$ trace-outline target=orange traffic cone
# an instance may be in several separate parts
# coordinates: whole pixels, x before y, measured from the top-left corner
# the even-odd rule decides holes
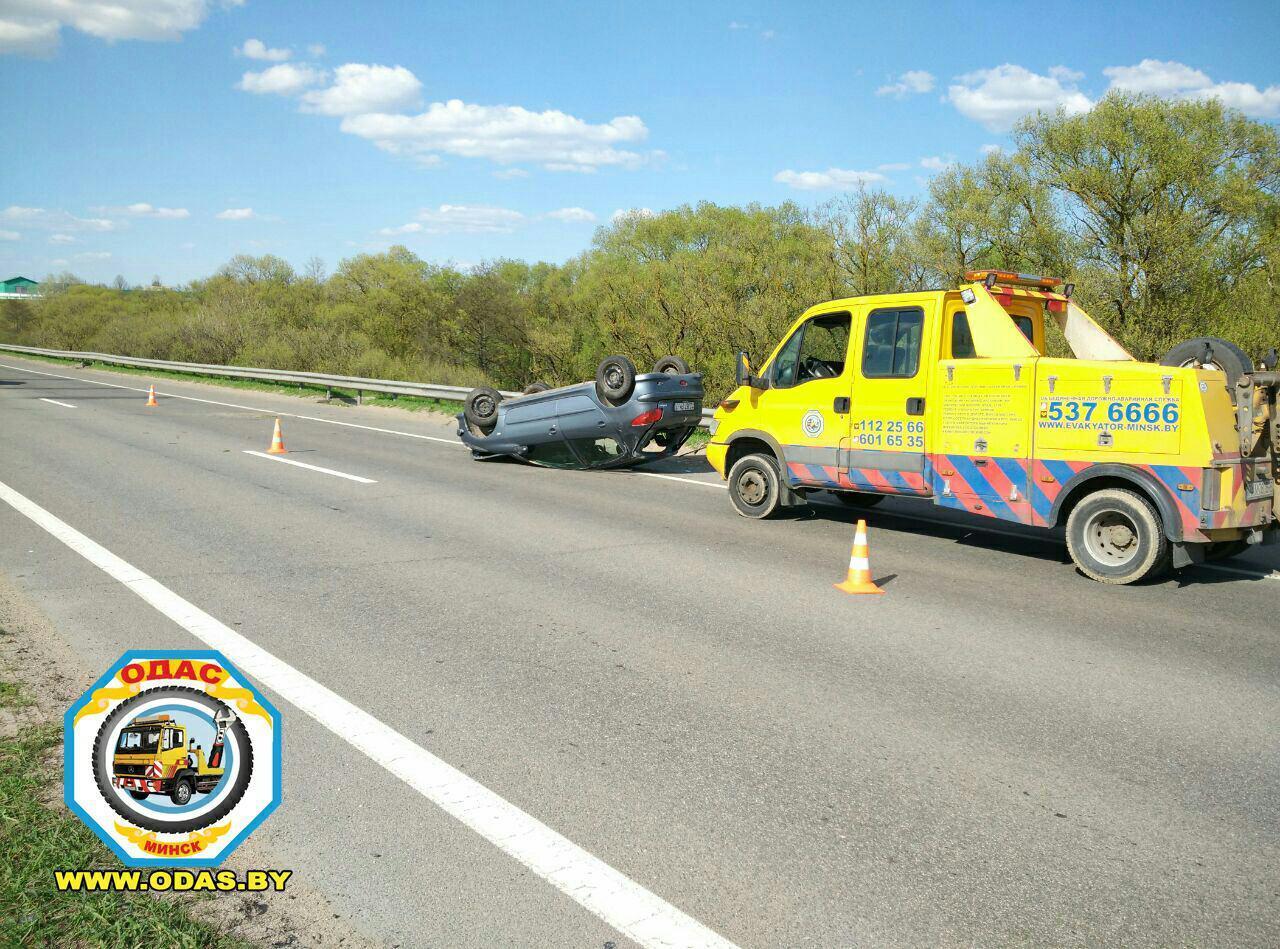
[[[145,404],[146,407],[153,407],[158,406],[155,393],[154,385],[149,386],[149,393],[147,402]]]
[[[885,591],[877,587],[872,579],[870,571],[866,521],[859,519],[857,526],[846,580],[833,586],[838,589],[850,594],[883,594]]]
[[[275,423],[272,441],[267,453],[270,454],[283,454],[287,453],[283,440],[280,421],[277,417]]]

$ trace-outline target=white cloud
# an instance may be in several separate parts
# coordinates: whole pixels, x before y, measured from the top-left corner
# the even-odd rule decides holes
[[[103,251],[97,251],[93,252],[84,252],[75,255],[75,259],[89,261],[98,261],[110,259],[113,256],[111,252]]]
[[[273,94],[287,96],[297,95],[312,86],[317,85],[325,80],[326,76],[324,71],[308,65],[283,63],[266,69],[260,72],[245,72],[236,87],[244,91],[256,94]]]
[[[580,207],[566,207],[546,213],[546,217],[552,218],[568,223],[591,223],[596,221],[596,214]]]
[[[1005,64],[990,69],[980,70],[959,77],[948,89],[947,98],[961,114],[982,124],[990,131],[1007,131],[1020,118],[1039,111],[1052,112],[1060,108],[1068,114],[1076,114],[1088,111],[1094,103],[1074,86],[1080,74],[1064,67],[1053,67],[1046,76],[1038,74],[1017,65]]]
[[[1000,154],[1003,150],[1002,146],[998,144],[990,143],[981,146],[979,150],[981,155],[988,156],[996,154]]]
[[[886,172],[894,172],[907,170],[912,167],[909,163],[897,162],[885,163],[877,166],[877,171]]]
[[[113,231],[116,225],[111,220],[100,218],[78,218],[64,211],[20,206],[11,206],[0,212],[0,221],[20,224],[25,226],[62,232],[85,231]]]
[[[9,241],[16,241],[21,239],[21,235],[19,232],[8,230],[0,230],[0,240]]]
[[[422,84],[411,71],[401,66],[394,67],[349,63],[336,68],[332,85],[324,89],[310,91],[302,97],[304,110],[335,116],[347,116],[388,112],[418,106]]]
[[[1109,89],[1172,98],[1197,99],[1218,99],[1227,107],[1238,109],[1251,117],[1270,119],[1280,118],[1280,84],[1261,89],[1251,83],[1229,82],[1215,82],[1204,72],[1178,62],[1145,59],[1135,65],[1108,67],[1102,71],[1111,80]]]
[[[229,208],[218,213],[214,216],[219,220],[238,221],[251,219],[256,216],[252,208]]]
[[[177,40],[183,32],[198,27],[208,13],[207,0],[5,0],[0,5],[0,52],[17,52],[37,55],[51,53],[58,45],[60,27],[67,26],[105,40]]]
[[[62,233],[55,233],[48,238],[50,244],[68,244],[77,242],[77,238],[71,235]]]
[[[245,41],[243,45],[237,49],[238,54],[250,59],[274,62],[283,62],[291,58],[292,54],[291,50],[282,48],[269,48],[260,39],[252,38]]]
[[[308,54],[314,58],[321,58],[327,54],[327,49],[325,45],[320,43],[314,43],[307,46]]]
[[[842,169],[833,167],[823,171],[807,171],[799,172],[789,169],[777,173],[773,180],[799,190],[818,190],[854,188],[887,180],[885,176],[879,172]]]
[[[936,80],[932,74],[923,70],[912,70],[903,73],[893,82],[876,89],[876,96],[891,96],[900,99],[912,94],[920,94],[927,93],[933,90]]]
[[[611,222],[616,223],[630,219],[637,219],[652,218],[656,216],[654,211],[646,207],[637,207],[639,208],[621,209],[617,209],[610,217]]]
[[[426,208],[419,211],[415,221],[396,227],[382,229],[379,233],[387,236],[415,233],[441,234],[448,233],[510,233],[525,220],[524,215],[514,210],[497,207],[442,204],[436,209]]]
[[[921,159],[919,163],[920,167],[934,171],[942,171],[954,165],[955,163],[954,157],[950,156],[944,158],[940,156],[929,156]]]
[[[5,18],[0,18],[0,53],[15,53],[34,56],[43,56],[51,54],[58,47],[60,23],[56,20],[29,18]]]
[[[432,103],[425,112],[416,115],[366,114],[348,116],[341,125],[343,131],[368,139],[387,152],[416,156],[444,153],[475,158],[485,158],[501,164],[536,161],[551,171],[584,171],[606,166],[635,168],[646,162],[646,156],[615,146],[645,140],[649,131],[637,116],[621,116],[603,124],[592,124],[557,110],[533,112],[517,106],[480,106],[452,100]]]
[[[731,31],[736,31],[747,30],[751,28],[749,25],[738,21],[731,21],[728,25],[728,29]]]
[[[70,262],[64,258],[57,258],[50,261],[50,266],[67,266]]]
[[[492,172],[492,176],[501,180],[506,180],[528,178],[530,175],[528,171],[517,167],[513,167]]]
[[[189,217],[189,211],[184,208],[175,208],[159,207],[143,202],[121,207],[94,207],[94,211],[111,216],[136,217],[166,219],[184,219]]]

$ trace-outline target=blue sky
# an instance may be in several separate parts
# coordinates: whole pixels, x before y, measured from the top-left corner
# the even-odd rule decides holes
[[[235,253],[276,253],[301,267],[314,255],[331,269],[344,257],[402,242],[427,260],[469,263],[501,256],[561,261],[589,246],[594,230],[621,209],[665,209],[692,201],[814,204],[866,181],[902,195],[917,194],[937,169],[1006,142],[1009,123],[1038,106],[1084,110],[1112,85],[1169,96],[1217,96],[1260,119],[1280,121],[1280,70],[1274,52],[1280,5],[1265,3],[984,4],[976,16],[972,4],[517,3],[295,2],[176,0],[0,0],[0,94],[6,129],[0,147],[0,276],[70,270],[86,279],[181,282],[210,273]]]

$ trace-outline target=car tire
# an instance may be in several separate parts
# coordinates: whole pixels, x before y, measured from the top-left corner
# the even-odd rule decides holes
[[[668,355],[659,359],[655,364],[652,371],[656,373],[678,375],[687,374],[691,371],[688,365],[681,357],[674,355]]]
[[[763,519],[775,516],[781,506],[782,492],[780,468],[776,459],[770,455],[758,453],[741,457],[731,468],[728,479],[729,496],[734,509],[742,516],[755,519]]]
[[[1240,378],[1254,370],[1252,359],[1239,347],[1229,341],[1213,337],[1199,337],[1176,345],[1161,359],[1161,366],[1196,367],[1206,366],[1224,371],[1228,389],[1232,389]]]
[[[602,400],[614,405],[621,405],[629,399],[634,389],[636,372],[634,364],[625,356],[611,356],[606,358],[599,364],[595,378],[596,392]]]
[[[885,499],[886,495],[871,492],[851,491],[838,491],[832,492],[838,500],[849,507],[862,508],[872,507],[880,503]]]
[[[502,398],[498,391],[490,387],[478,387],[467,395],[464,405],[464,417],[474,433],[489,435],[496,425],[498,414],[498,406]]]
[[[526,386],[522,391],[522,395],[531,395],[550,390],[551,387],[545,383],[540,381],[536,381]]]
[[[1101,490],[1087,496],[1074,507],[1067,521],[1066,538],[1071,558],[1083,574],[1102,583],[1122,585],[1131,584],[1164,572],[1171,562],[1171,546],[1164,532],[1159,514],[1151,503],[1133,491],[1115,488]]]

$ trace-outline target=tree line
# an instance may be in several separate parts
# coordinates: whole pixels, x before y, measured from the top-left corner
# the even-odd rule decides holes
[[[68,275],[46,279],[43,300],[7,302],[0,335],[32,345],[182,360],[519,389],[535,379],[559,385],[591,377],[603,355],[625,353],[644,371],[660,356],[675,352],[705,374],[712,395],[728,391],[738,349],[762,359],[803,309],[822,300],[863,294],[955,286],[969,268],[1002,268],[1071,278],[1081,303],[1140,358],[1159,358],[1173,343],[1194,335],[1223,335],[1256,355],[1280,343],[1280,145],[1275,129],[1210,101],[1171,101],[1113,94],[1084,115],[1037,115],[1017,126],[1010,150],[946,169],[914,201],[870,188],[844,194],[812,209],[792,203],[732,207],[700,202],[654,215],[630,214],[598,229],[589,250],[561,265],[498,259],[465,269],[425,262],[403,246],[345,259],[331,275],[315,260],[301,274],[278,256],[236,256],[214,275],[179,290],[89,286]]]

